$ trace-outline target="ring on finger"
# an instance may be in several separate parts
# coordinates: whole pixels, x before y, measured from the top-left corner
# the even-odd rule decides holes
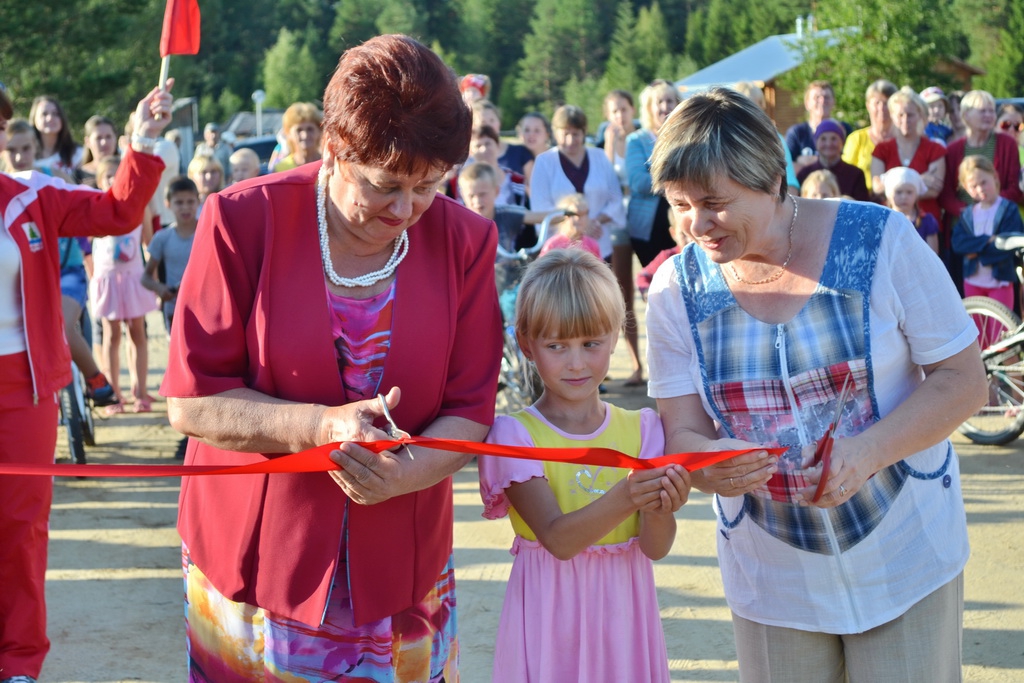
[[[735,481],[734,483],[734,478],[730,477],[729,479],[730,485],[731,486],[734,488],[736,488]]]
[[[840,497],[845,497],[847,491],[843,485],[841,484],[839,487],[839,493]]]

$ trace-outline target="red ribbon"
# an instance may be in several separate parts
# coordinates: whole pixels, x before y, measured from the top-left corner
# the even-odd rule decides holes
[[[671,454],[642,460],[608,448],[544,448],[511,446],[425,437],[421,436],[371,442],[355,442],[361,446],[377,453],[404,445],[476,455],[487,455],[633,469],[651,469],[671,464],[679,464],[691,472],[739,455],[760,450],[781,454],[785,448],[755,448],[736,450]],[[333,443],[296,453],[267,459],[261,462],[242,465],[93,465],[0,463],[0,475],[16,475],[114,477],[154,477],[323,472],[342,469],[328,457],[330,452],[339,448],[340,443]]]

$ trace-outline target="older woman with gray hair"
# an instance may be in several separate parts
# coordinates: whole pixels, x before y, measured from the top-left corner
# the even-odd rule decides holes
[[[871,159],[872,190],[875,194],[884,196],[885,188],[882,176],[888,170],[899,167],[911,168],[919,173],[927,190],[919,197],[921,209],[938,220],[941,216],[937,198],[943,187],[946,173],[945,147],[923,135],[929,114],[928,105],[911,87],[904,87],[889,98],[887,105],[893,125],[893,136],[875,146]]]
[[[976,332],[942,266],[903,216],[875,204],[801,199],[786,194],[784,152],[770,120],[750,100],[730,90],[714,89],[687,99],[662,128],[652,157],[651,176],[693,242],[658,270],[648,296],[649,393],[658,400],[669,453],[757,446],[785,448],[781,456],[758,450],[693,474],[694,486],[714,495],[719,564],[733,619],[741,681],[960,681],[964,567],[969,553],[957,458],[947,436],[985,400],[986,383],[975,340]]]

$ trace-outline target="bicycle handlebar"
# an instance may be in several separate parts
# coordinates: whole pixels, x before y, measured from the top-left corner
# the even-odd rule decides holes
[[[566,211],[560,209],[546,215],[542,221],[539,227],[536,244],[531,247],[520,249],[517,251],[510,251],[503,248],[500,243],[497,246],[497,258],[500,260],[512,261],[516,260],[521,261],[525,261],[539,252],[547,240],[551,225],[554,219],[564,216]]]
[[[1024,233],[1012,232],[1008,233],[1004,233],[995,237],[993,244],[1000,250],[1012,251],[1024,249]]]

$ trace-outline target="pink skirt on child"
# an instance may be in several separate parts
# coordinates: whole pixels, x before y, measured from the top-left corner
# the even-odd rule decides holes
[[[546,683],[558,681],[642,681],[646,683],[669,683],[668,659],[657,600],[652,561],[642,553],[637,537],[623,544],[591,546],[569,561],[558,560],[539,543],[517,536],[511,551],[515,556],[500,619],[495,650],[493,683]]]
[[[156,295],[142,286],[140,279],[142,273],[134,269],[115,270],[93,277],[89,285],[93,319],[120,320],[129,320],[141,317],[148,313],[157,309]]]

